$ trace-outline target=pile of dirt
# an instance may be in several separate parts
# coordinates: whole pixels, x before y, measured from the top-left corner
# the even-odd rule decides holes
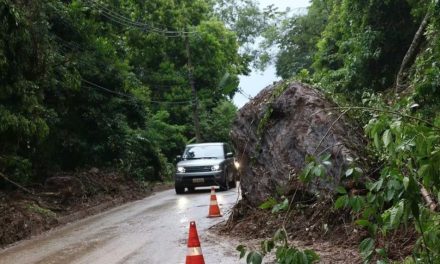
[[[278,229],[283,228],[287,231],[289,244],[303,250],[308,249],[314,250],[320,257],[319,263],[363,263],[358,246],[365,238],[370,237],[367,231],[354,224],[348,210],[336,210],[329,201],[319,201],[307,204],[301,202],[293,203],[290,212],[271,213],[271,210],[266,210],[250,207],[241,201],[234,208],[228,221],[219,224],[211,229],[219,235],[240,239],[240,242],[253,250],[260,250],[260,242],[272,238]],[[406,229],[402,227],[386,237],[379,235],[376,239],[376,247],[386,249],[389,259],[393,261],[402,261],[412,253],[418,237],[417,231],[410,227]]]
[[[358,228],[347,219],[348,212],[338,211],[334,210],[330,203],[323,201],[306,204],[300,202],[292,204],[292,209],[288,212],[272,213],[271,210],[265,210],[251,207],[245,204],[241,201],[233,210],[230,217],[226,223],[216,226],[215,231],[224,235],[241,238],[244,241],[251,239],[259,241],[272,238],[277,230],[281,228],[285,228],[288,234],[288,240],[291,245],[301,249],[312,249],[319,255],[321,259],[320,263],[347,263],[347,259],[351,259],[349,263],[362,263],[358,248],[360,242],[369,235],[366,231]],[[259,244],[256,242],[253,248],[259,250]]]
[[[72,173],[61,173],[47,179],[44,184],[23,190],[19,189],[11,191],[0,191],[0,247],[19,241],[65,223],[74,221],[126,202],[142,198],[156,191],[171,188],[169,184],[158,183],[146,185],[137,182],[118,172],[106,170],[102,171],[96,168],[89,169],[91,170]]]

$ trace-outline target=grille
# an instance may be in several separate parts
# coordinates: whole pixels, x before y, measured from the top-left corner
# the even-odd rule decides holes
[[[195,166],[191,167],[185,167],[185,172],[207,172],[211,171],[211,166]]]

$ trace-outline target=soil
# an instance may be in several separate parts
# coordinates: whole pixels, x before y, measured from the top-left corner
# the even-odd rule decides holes
[[[260,241],[272,238],[276,231],[284,225],[288,235],[288,240],[291,245],[303,250],[308,249],[314,250],[320,257],[319,263],[363,263],[359,250],[359,245],[361,241],[369,236],[367,231],[354,224],[348,212],[333,209],[330,202],[316,202],[308,204],[294,204],[290,213],[273,213],[269,210],[256,209],[246,206],[242,203],[236,206],[227,222],[217,225],[213,230],[220,235],[228,236],[239,239],[245,245],[253,250],[260,250]],[[417,237],[415,230],[397,230],[387,237],[377,238],[378,248],[386,248],[390,260],[400,261],[411,254]],[[273,254],[268,259],[274,259]],[[267,261],[263,263],[273,263]]]
[[[155,183],[141,184],[115,171],[103,171],[93,168],[88,171],[58,174],[46,180],[44,184],[28,188],[28,192],[19,189],[10,191],[0,190],[0,248],[21,240],[41,233],[52,228],[101,212],[109,208],[131,201],[143,198],[154,193],[154,192],[171,188],[172,184],[162,183]]]

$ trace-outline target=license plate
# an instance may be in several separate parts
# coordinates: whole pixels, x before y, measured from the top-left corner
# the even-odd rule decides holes
[[[204,178],[194,178],[192,179],[193,183],[203,183],[204,182]]]

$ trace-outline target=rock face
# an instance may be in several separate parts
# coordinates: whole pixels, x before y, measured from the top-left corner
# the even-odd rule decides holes
[[[233,144],[237,152],[237,157],[240,163],[243,202],[255,207],[259,205],[270,197],[293,192],[301,193],[303,198],[312,196],[334,193],[336,186],[343,185],[349,188],[351,183],[342,176],[347,169],[354,166],[353,159],[357,166],[367,172],[367,163],[364,150],[365,141],[360,130],[348,122],[345,116],[335,109],[336,105],[328,100],[321,92],[309,86],[298,83],[278,83],[264,89],[250,102],[240,109],[231,133]],[[326,166],[326,176],[317,178],[307,184],[302,182],[297,178],[306,165],[306,156],[312,156],[319,159],[325,154],[331,154],[331,165]]]

